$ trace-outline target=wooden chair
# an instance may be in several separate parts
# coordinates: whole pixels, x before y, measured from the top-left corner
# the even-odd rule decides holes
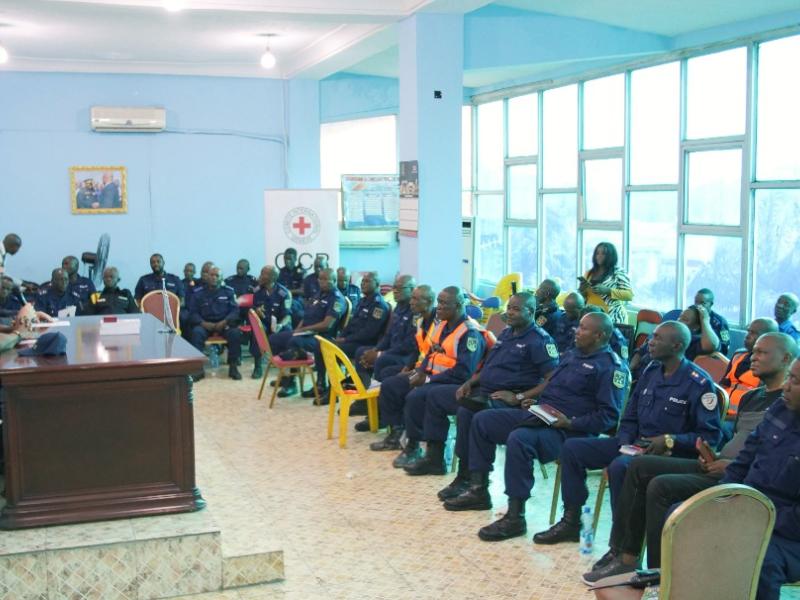
[[[281,379],[289,373],[290,369],[299,369],[300,387],[302,391],[306,373],[310,376],[315,394],[315,404],[319,406],[320,402],[314,375],[314,358],[310,356],[302,360],[286,360],[273,355],[266,332],[260,318],[254,310],[250,309],[248,313],[248,319],[254,338],[263,356],[267,356],[267,362],[257,399],[261,399],[270,370],[273,366],[278,369],[278,374],[270,401],[269,408],[273,408]]]
[[[708,373],[714,382],[719,382],[723,377],[730,361],[727,357],[719,352],[715,352],[710,355],[700,355],[695,358],[693,362]]]
[[[339,404],[339,447],[343,449],[346,445],[350,407],[356,401],[365,400],[367,404],[368,418],[371,432],[378,432],[378,398],[380,391],[379,387],[367,389],[347,356],[340,348],[330,341],[320,336],[315,336],[318,341],[327,372],[330,388],[330,397],[327,432],[327,438],[332,440],[336,408]],[[345,389],[342,382],[349,377],[356,389]]]
[[[142,298],[140,304],[140,308],[143,313],[151,314],[161,321],[166,323],[163,305],[162,290],[154,290],[145,294]],[[166,291],[168,303],[172,318],[173,323],[180,334],[179,326],[180,322],[179,315],[181,306],[179,297],[172,292]]]

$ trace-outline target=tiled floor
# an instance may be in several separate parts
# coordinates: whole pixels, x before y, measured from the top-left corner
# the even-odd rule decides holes
[[[245,554],[251,551],[284,550],[285,572],[284,582],[187,597],[193,600],[318,599],[571,599],[590,597],[578,577],[594,559],[580,556],[577,543],[544,548],[530,544],[532,534],[547,527],[554,475],[543,481],[537,468],[535,494],[527,506],[529,532],[526,537],[500,543],[486,543],[479,540],[475,532],[506,508],[501,471],[493,477],[494,511],[455,513],[444,511],[435,495],[452,477],[412,478],[390,466],[393,453],[372,453],[366,446],[376,438],[373,434],[350,432],[347,449],[339,449],[336,440],[325,440],[327,407],[314,407],[308,399],[278,399],[273,410],[267,409],[267,400],[256,401],[257,381],[228,381],[224,367],[195,386],[198,482],[222,529],[223,544],[228,544],[227,553]],[[601,542],[607,541],[610,522],[606,503],[597,536]],[[603,542],[594,550],[597,557],[607,549]],[[593,502],[597,479],[590,479]],[[799,597],[786,592],[782,598]]]

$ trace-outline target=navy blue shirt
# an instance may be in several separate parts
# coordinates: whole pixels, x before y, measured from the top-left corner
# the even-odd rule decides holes
[[[91,279],[78,275],[74,282],[70,281],[67,286],[68,291],[75,292],[81,300],[81,304],[87,304],[89,300],[90,295],[96,292],[95,286]]]
[[[546,331],[535,324],[532,324],[521,333],[515,334],[511,327],[506,327],[500,334],[494,345],[488,352],[480,373],[480,393],[487,395],[500,390],[516,392],[523,392],[538,385],[546,374],[552,371],[558,365],[558,352],[554,341]]]
[[[353,307],[357,306],[362,296],[361,292],[360,287],[352,283],[348,283],[345,288],[346,289],[338,288],[341,294],[349,299]]]
[[[570,318],[565,312],[558,321],[555,334],[551,334],[555,341],[559,352],[562,354],[574,348],[575,339],[575,335],[581,319],[580,315],[574,319]]]
[[[476,370],[484,355],[486,346],[484,338],[475,321],[465,316],[451,323],[446,321],[443,325],[443,330],[439,339],[441,344],[462,322],[467,321],[467,329],[461,337],[456,348],[457,357],[455,366],[440,373],[430,376],[430,383],[455,384],[462,384],[468,380]],[[426,357],[422,362],[420,369],[426,370],[428,361]]]
[[[233,289],[223,284],[220,288],[206,288],[194,297],[190,315],[190,323],[197,325],[204,321],[215,323],[225,320],[232,325],[238,318],[239,310]]]
[[[186,289],[185,308],[190,311],[196,298],[198,298],[206,288],[205,284],[201,281],[193,287]]]
[[[719,339],[720,343],[719,351],[723,354],[727,355],[730,343],[730,329],[727,320],[712,309],[709,313],[709,322],[712,329],[716,334]],[[683,311],[679,309],[675,309],[663,315],[662,321],[677,320],[680,315]]]
[[[16,315],[23,305],[22,301],[16,292],[12,292],[5,300],[4,302],[0,303],[0,317],[12,317]]]
[[[268,332],[275,333],[269,330],[271,326],[271,317],[274,317],[279,324],[287,315],[291,315],[292,296],[290,290],[277,282],[270,291],[265,288],[259,288],[254,292],[253,309],[263,307],[264,311],[264,316],[262,320]]]
[[[185,278],[181,280],[184,287],[184,291],[187,297],[187,299],[191,290],[202,283],[202,279],[198,278]]]
[[[376,349],[379,351],[402,356],[415,356],[418,352],[415,336],[416,332],[416,326],[414,320],[414,316],[411,310],[409,302],[402,302],[397,304],[392,312],[391,320],[387,332],[377,344]]]
[[[143,296],[149,292],[154,291],[162,290],[162,277],[158,276],[153,273],[149,273],[140,277],[135,288],[134,295],[139,302]],[[167,291],[171,292],[177,295],[180,299],[184,299],[185,293],[182,281],[177,276],[167,273],[164,276],[165,284]]]
[[[302,284],[303,294],[304,298],[308,299],[312,299],[319,293],[320,289],[318,276],[315,272],[305,277]]]
[[[35,310],[44,312],[53,317],[57,317],[58,312],[70,306],[75,306],[80,308],[81,304],[80,298],[77,292],[67,289],[60,297],[51,286],[38,295],[35,302]]]
[[[762,421],[746,439],[744,447],[733,462],[728,465],[721,483],[741,483],[759,490],[773,501],[776,511],[774,533],[791,540],[800,541],[800,457],[800,417],[786,406],[784,399],[780,398],[768,408]]]
[[[564,317],[564,311],[560,309],[555,301],[552,301],[538,306],[535,313],[535,321],[537,325],[545,330],[551,337],[556,338],[558,328],[560,320]]]
[[[575,349],[566,353],[554,371],[538,400],[538,404],[547,404],[557,409],[571,420],[570,431],[592,434],[599,434],[610,429],[617,423],[629,377],[629,371],[618,356],[607,345],[591,354],[585,354]]]
[[[642,374],[634,389],[619,427],[618,436],[621,444],[632,444],[637,438],[671,434],[675,441],[673,455],[688,457],[696,456],[695,443],[697,437],[704,438],[712,448],[717,446],[721,438],[720,412],[712,380],[708,374],[685,357],[676,371],[668,379],[664,378],[663,367],[660,361],[652,361]]]
[[[303,280],[305,276],[305,272],[299,265],[291,269],[284,266],[279,270],[278,283],[279,283],[291,291],[302,289],[303,285]]]
[[[316,296],[307,301],[304,315],[302,323],[304,326],[317,324],[323,321],[326,317],[330,316],[334,317],[334,324],[325,336],[335,335],[341,320],[346,310],[346,304],[344,298],[335,286],[330,292],[324,293],[320,291]]]
[[[242,277],[235,275],[225,278],[225,284],[233,289],[237,297],[246,294],[253,293],[258,284],[257,280],[252,275],[246,275]]]
[[[347,326],[341,334],[349,343],[357,343],[367,346],[375,345],[383,332],[391,312],[386,302],[379,293],[375,293],[370,297],[364,296],[355,308]]]

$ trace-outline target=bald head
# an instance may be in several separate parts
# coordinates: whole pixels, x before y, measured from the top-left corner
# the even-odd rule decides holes
[[[5,249],[6,253],[13,255],[21,248],[22,242],[20,236],[14,233],[8,233],[3,239],[3,245]]]
[[[754,375],[760,378],[762,382],[769,389],[782,384],[792,362],[798,356],[798,345],[791,336],[778,332],[770,332],[762,335],[756,340],[751,356],[751,369]]]
[[[581,311],[585,305],[585,301],[582,295],[575,292],[570,292],[564,299],[563,308],[568,318],[573,319],[573,320],[579,318]]]
[[[746,335],[744,341],[744,345],[747,350],[751,352],[757,339],[764,334],[778,331],[778,324],[774,319],[768,318],[756,318],[748,326]]]
[[[654,359],[662,361],[677,358],[682,358],[691,341],[691,333],[688,327],[684,323],[677,321],[667,321],[661,323],[655,330],[651,339],[648,343],[648,347],[651,355]]]
[[[575,345],[577,349],[584,353],[589,354],[598,350],[607,344],[613,331],[613,323],[608,315],[603,312],[591,312],[584,315],[581,319],[575,335]]]

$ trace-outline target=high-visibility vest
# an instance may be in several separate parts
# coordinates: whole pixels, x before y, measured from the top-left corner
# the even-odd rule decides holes
[[[730,368],[728,378],[731,383],[727,390],[730,400],[729,407],[727,413],[730,416],[736,416],[741,398],[745,393],[759,386],[761,380],[753,374],[750,368],[737,377],[736,370],[739,365],[749,354],[748,352],[741,352],[734,355],[730,363]]]
[[[423,319],[420,318],[416,329],[415,338],[419,352],[416,367],[419,367],[430,349],[431,337],[437,325],[434,319],[426,330],[423,330]]]
[[[427,356],[421,356],[417,366],[421,366],[427,357],[426,372],[430,374],[439,374],[454,367],[457,363],[458,347],[461,337],[469,330],[475,330],[481,333],[486,343],[486,350],[492,347],[496,340],[493,334],[480,326],[476,321],[468,317],[455,328],[445,339],[441,340],[442,333],[447,323],[446,321],[436,323],[432,333],[428,337],[428,347]]]

